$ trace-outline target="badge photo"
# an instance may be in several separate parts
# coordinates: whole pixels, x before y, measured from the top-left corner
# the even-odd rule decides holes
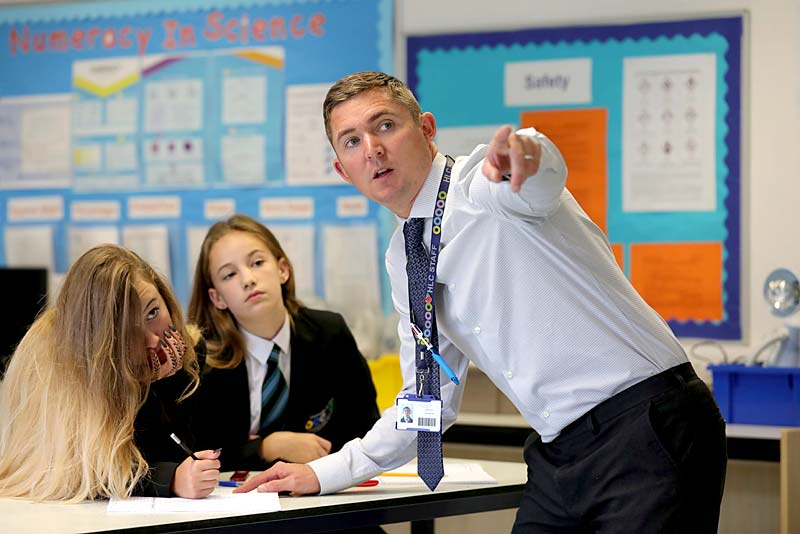
[[[396,428],[399,430],[410,430],[415,431],[438,432],[441,430],[441,401],[432,396],[427,395],[419,397],[415,395],[406,395],[403,397],[396,399],[397,412]]]

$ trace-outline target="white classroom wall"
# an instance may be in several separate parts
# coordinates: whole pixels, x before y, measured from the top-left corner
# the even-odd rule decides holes
[[[782,332],[782,322],[769,314],[761,295],[765,277],[776,267],[787,267],[800,277],[800,215],[800,178],[800,4],[800,0],[678,0],[668,2],[653,0],[571,0],[557,1],[527,0],[396,0],[396,74],[404,78],[406,72],[405,39],[411,35],[524,29],[554,26],[655,21],[733,15],[747,12],[743,58],[742,179],[742,310],[744,341],[723,343],[730,356],[750,354],[767,340]],[[705,347],[697,352],[716,358],[720,351]],[[687,349],[698,340],[682,339]],[[705,365],[695,361],[698,371]]]

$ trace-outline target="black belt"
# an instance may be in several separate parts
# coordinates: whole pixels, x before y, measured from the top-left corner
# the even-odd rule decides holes
[[[584,430],[589,425],[593,426],[609,420],[643,402],[660,395],[676,387],[682,386],[697,376],[690,362],[686,362],[648,378],[620,392],[599,404],[563,429],[561,433],[562,436],[578,429]]]

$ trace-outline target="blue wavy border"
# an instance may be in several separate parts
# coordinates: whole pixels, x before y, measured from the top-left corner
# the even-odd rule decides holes
[[[671,21],[619,25],[557,27],[540,29],[499,32],[448,34],[411,37],[407,40],[407,78],[410,89],[416,92],[419,86],[418,57],[421,53],[440,50],[537,44],[583,41],[634,40],[682,37],[689,38],[695,34],[705,36],[716,33],[723,37],[729,45],[724,57],[728,67],[723,79],[728,90],[724,99],[728,111],[723,122],[727,128],[722,143],[727,149],[723,160],[728,172],[724,182],[728,192],[723,203],[728,214],[725,220],[726,237],[723,248],[723,292],[726,297],[723,302],[724,320],[715,322],[703,321],[669,321],[677,336],[723,339],[742,339],[741,310],[741,211],[740,207],[741,167],[741,57],[743,16],[717,18],[675,20]]]
[[[148,15],[159,15],[169,13],[180,13],[202,11],[213,9],[236,9],[241,8],[301,4],[318,4],[343,2],[347,0],[180,0],[180,2],[166,2],[162,0],[124,0],[124,1],[78,2],[51,5],[0,7],[0,24],[56,22],[76,19],[87,20]]]

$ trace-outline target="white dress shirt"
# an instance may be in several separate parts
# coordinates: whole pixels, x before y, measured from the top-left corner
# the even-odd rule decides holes
[[[470,360],[482,370],[509,399],[546,443],[554,439],[564,427],[609,397],[657,373],[687,361],[686,354],[664,320],[640,298],[616,263],[607,239],[566,190],[566,166],[558,150],[546,137],[530,128],[517,133],[534,136],[542,145],[541,169],[524,183],[519,193],[512,192],[508,182],[492,183],[480,171],[487,146],[478,146],[469,157],[458,158],[454,166],[444,214],[435,301],[440,353],[463,383],[457,387],[441,372],[444,429],[455,421]],[[416,432],[395,430],[396,409],[390,407],[365,437],[348,442],[341,451],[309,463],[320,481],[322,493],[334,492],[407,462],[416,455]],[[414,343],[409,325],[405,246],[401,219],[385,255],[394,305],[399,313],[400,358],[404,382],[401,396],[415,390]],[[437,153],[430,172],[411,209],[409,218],[427,218],[423,241],[429,249],[432,214],[446,158]]]
[[[282,327],[273,339],[268,340],[255,335],[240,327],[240,331],[245,339],[246,350],[247,354],[245,360],[248,376],[250,399],[250,434],[257,434],[260,427],[262,400],[261,394],[263,382],[266,375],[268,358],[275,343],[281,349],[279,360],[279,367],[288,387],[290,376],[290,358],[291,354],[290,337],[291,330],[288,312]]]

